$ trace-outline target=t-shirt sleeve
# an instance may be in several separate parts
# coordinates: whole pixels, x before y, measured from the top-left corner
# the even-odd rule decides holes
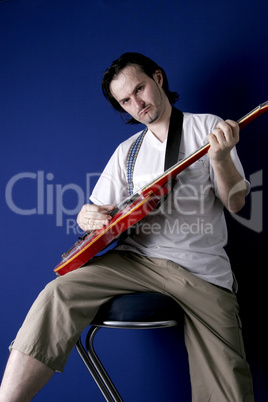
[[[112,205],[118,205],[128,195],[127,191],[126,170],[124,167],[126,166],[126,156],[120,146],[119,146],[114,153],[110,159],[103,172],[99,178],[96,184],[90,197],[90,199],[94,204],[101,205],[111,204]]]

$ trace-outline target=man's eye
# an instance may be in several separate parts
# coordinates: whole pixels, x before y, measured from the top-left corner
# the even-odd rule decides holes
[[[136,92],[139,92],[144,88],[141,86],[137,88]]]
[[[129,99],[124,99],[122,102],[123,105],[126,105],[128,103]]]

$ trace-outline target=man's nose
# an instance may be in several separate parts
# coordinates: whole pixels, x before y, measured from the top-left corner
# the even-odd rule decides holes
[[[140,97],[136,96],[133,99],[135,105],[138,110],[143,109],[145,105],[145,103]]]

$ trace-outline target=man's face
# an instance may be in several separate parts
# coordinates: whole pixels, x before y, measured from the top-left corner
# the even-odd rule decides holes
[[[128,113],[136,120],[146,125],[149,125],[157,121],[162,115],[166,107],[168,100],[162,88],[163,80],[161,71],[157,70],[154,74],[152,79],[139,69],[138,66],[130,65],[122,70],[111,82],[110,89],[113,96],[124,110]]]

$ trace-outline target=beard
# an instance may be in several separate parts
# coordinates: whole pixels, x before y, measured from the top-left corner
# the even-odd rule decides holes
[[[148,104],[141,110],[148,108],[150,109],[141,116],[140,115],[138,120],[140,123],[147,124],[151,124],[158,120],[158,119],[160,115],[160,109],[150,104]]]
[[[160,116],[160,114],[158,110],[156,110],[155,113],[147,113],[148,118],[149,118],[147,122],[147,124],[151,124],[158,120],[158,119]]]
[[[165,109],[163,96],[161,90],[157,87],[159,95],[159,101],[155,104],[147,104],[143,109],[143,110],[150,106],[148,112],[146,112],[142,119],[142,121],[143,119],[145,124],[151,124],[157,121]]]

